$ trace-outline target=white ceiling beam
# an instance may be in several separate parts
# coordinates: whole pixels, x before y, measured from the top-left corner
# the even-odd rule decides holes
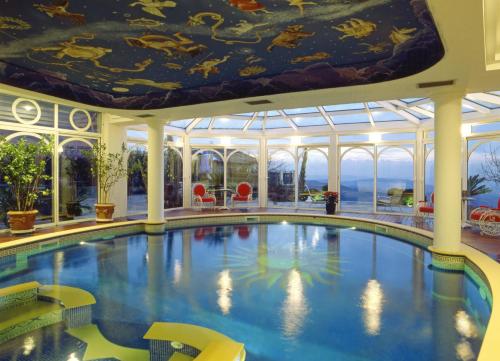
[[[375,122],[373,118],[373,116],[367,103],[363,103],[365,107],[365,110],[368,116],[370,122],[373,128],[374,126],[375,128]]]
[[[405,103],[399,100],[391,100],[387,102],[393,105],[399,110],[400,108],[407,109],[417,112],[433,119],[434,119],[434,113],[430,111],[420,108],[416,106],[409,106]]]
[[[464,98],[462,104],[471,108],[481,113],[486,114],[490,113],[491,111],[489,108],[482,105],[469,100]]]
[[[186,128],[186,133],[189,133],[201,122],[203,118],[195,118]]]
[[[335,125],[333,121],[330,117],[326,112],[322,106],[317,106],[318,110],[321,114],[325,120],[334,131],[335,129]]]
[[[294,121],[285,114],[283,110],[279,110],[280,115],[289,123],[290,127],[292,127],[296,132],[298,129],[298,128]],[[266,116],[267,118],[267,114],[266,112]]]
[[[216,117],[211,117],[211,119],[208,126],[208,130],[212,130],[213,126],[215,122]]]
[[[500,105],[500,97],[492,94],[484,93],[472,93],[467,95],[467,98],[474,100],[474,99],[491,103],[498,105]]]
[[[396,113],[400,115],[412,123],[417,124],[415,125],[420,125],[420,120],[415,116],[400,109],[390,102],[386,101],[378,101],[377,104],[381,105],[383,108],[389,111]]]
[[[425,99],[422,99],[407,103],[400,100],[397,100],[404,104],[408,107],[411,107],[425,104],[432,103],[432,99],[428,98],[423,98]]]
[[[249,128],[256,118],[258,114],[259,113],[255,112],[252,117],[251,119],[250,119],[245,123],[243,128],[243,132],[246,132]]]

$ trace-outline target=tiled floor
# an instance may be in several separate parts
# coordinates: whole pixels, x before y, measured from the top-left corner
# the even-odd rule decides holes
[[[432,219],[425,219],[416,216],[364,213],[341,212],[337,215],[366,219],[383,221],[401,224],[431,231],[433,230],[433,224]],[[208,210],[180,209],[170,210],[165,212],[165,217],[189,216],[189,215],[212,214],[238,213],[245,212],[265,212],[278,213],[282,212],[293,213],[300,213],[323,214],[324,212],[318,209],[302,209],[298,210],[285,208],[254,208],[250,209]],[[492,258],[500,262],[500,238],[494,237],[482,236],[476,228],[463,228],[461,241],[487,254]],[[93,221],[87,221],[85,222],[41,228],[36,234],[46,234],[52,232],[91,226],[97,223]],[[4,242],[24,237],[22,236],[13,236],[8,233],[0,233],[0,242]],[[143,216],[136,216],[132,217],[116,219],[119,221],[145,218]]]

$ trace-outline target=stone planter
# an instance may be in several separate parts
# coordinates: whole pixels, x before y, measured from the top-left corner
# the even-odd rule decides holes
[[[115,204],[110,203],[108,204],[95,204],[96,212],[96,221],[99,222],[109,222],[113,221],[113,216],[115,205]]]
[[[10,230],[12,234],[20,234],[31,233],[35,230],[34,226],[37,213],[39,212],[36,210],[30,211],[11,211],[7,212],[9,225],[10,225]]]

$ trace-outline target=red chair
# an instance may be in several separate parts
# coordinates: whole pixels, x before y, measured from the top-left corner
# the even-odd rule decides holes
[[[242,182],[237,185],[236,189],[236,193],[232,195],[231,199],[232,203],[233,208],[236,202],[249,202],[253,199],[252,198],[253,189],[250,183],[246,182]]]
[[[210,207],[210,208],[215,207],[216,203],[216,198],[213,194],[208,193],[204,185],[200,183],[194,184],[192,189],[193,199],[193,207],[203,208]]]
[[[497,203],[497,208],[493,208],[483,205],[479,207],[474,209],[470,214],[470,223],[477,225],[480,229],[481,234],[484,234],[492,236],[496,236],[500,235],[500,197]]]
[[[418,201],[418,206],[417,210],[419,216],[432,216],[434,213],[434,192],[432,192],[431,195],[431,200],[428,204],[426,201]]]

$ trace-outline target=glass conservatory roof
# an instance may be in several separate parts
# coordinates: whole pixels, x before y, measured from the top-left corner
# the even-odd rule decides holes
[[[188,133],[200,131],[229,131],[256,132],[277,131],[289,129],[294,131],[301,130],[349,130],[354,129],[358,130],[390,127],[415,128],[433,121],[434,115],[434,102],[429,98],[407,98],[403,99],[360,103],[352,103],[267,111],[200,118],[185,119],[172,121],[167,124],[167,128],[174,129]],[[471,93],[464,97],[462,105],[463,120],[481,120],[486,115],[500,114],[500,91],[484,93]]]

